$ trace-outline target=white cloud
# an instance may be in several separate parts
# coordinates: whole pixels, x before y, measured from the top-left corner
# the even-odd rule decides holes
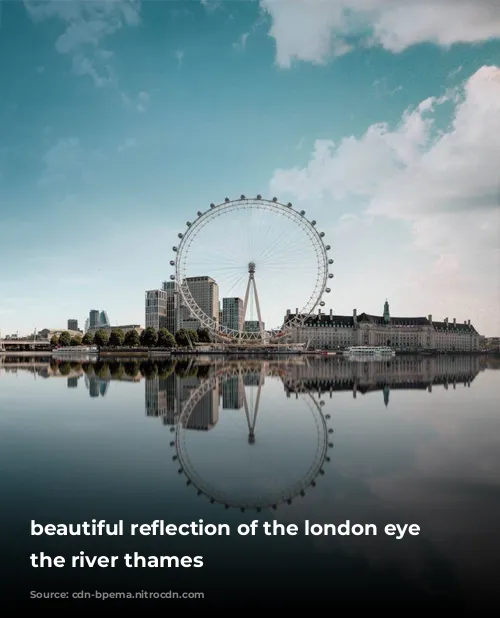
[[[181,68],[184,58],[185,54],[186,53],[182,50],[176,50],[175,55],[176,60],[177,62],[178,68]]]
[[[52,0],[22,0],[31,19],[35,22],[41,22],[52,19],[63,23],[64,32],[56,39],[55,48],[59,53],[71,56],[75,74],[90,76],[96,85],[101,87],[110,84],[115,84],[116,80],[111,63],[112,53],[102,47],[104,40],[125,26],[136,26],[140,21],[140,4],[139,0],[77,0],[68,1]]]
[[[247,32],[242,34],[238,40],[233,44],[233,48],[238,51],[241,52],[245,51],[246,47],[247,40],[250,34],[250,33]]]
[[[413,278],[414,288],[419,294],[426,290],[435,303],[469,305],[469,315],[482,316],[491,330],[500,329],[500,166],[500,67],[484,66],[468,79],[461,88],[442,97],[430,98],[404,113],[398,126],[391,128],[385,123],[371,125],[361,138],[345,137],[337,144],[329,140],[317,140],[307,167],[276,171],[272,181],[272,194],[289,193],[302,200],[331,199],[333,208],[341,207],[345,200],[361,200],[366,206],[366,214],[405,222],[412,230],[415,248],[431,255],[435,261],[432,270],[424,272],[415,267]],[[452,106],[451,123],[445,131],[439,131],[434,120],[442,105]]]
[[[276,40],[276,59],[278,65],[285,68],[290,67],[293,60],[324,63],[334,56],[344,54],[350,50],[350,37],[362,36],[364,44],[379,45],[390,51],[398,53],[413,45],[426,42],[447,46],[457,43],[474,43],[500,37],[500,3],[495,0],[260,0],[261,7],[270,16],[272,23],[269,34]]]
[[[133,99],[124,93],[121,94],[124,105],[140,113],[146,112],[150,99],[149,93],[142,91]]]

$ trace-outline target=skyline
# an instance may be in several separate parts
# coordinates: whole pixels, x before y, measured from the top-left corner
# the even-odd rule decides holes
[[[90,308],[105,308],[114,324],[144,324],[144,292],[169,280],[171,249],[186,223],[214,202],[261,194],[304,209],[324,231],[334,259],[332,291],[323,310],[349,316],[354,308],[378,315],[387,297],[393,314],[469,320],[483,336],[500,335],[500,142],[500,9],[485,0],[428,2],[373,0],[211,2],[194,0],[175,2],[53,2],[0,2],[0,79],[2,84],[0,140],[0,203],[9,206],[0,208],[0,328],[3,334],[64,327],[70,317],[83,324]],[[297,289],[307,288],[305,275],[298,275]],[[244,287],[230,295],[243,297]]]

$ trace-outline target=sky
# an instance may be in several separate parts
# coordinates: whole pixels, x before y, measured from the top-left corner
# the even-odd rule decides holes
[[[470,320],[482,335],[500,336],[500,4],[489,0],[185,0],[181,1],[89,0],[0,0],[0,327],[2,334],[32,332],[34,328],[64,328],[69,317],[78,319],[82,327],[90,309],[106,309],[112,324],[144,324],[144,292],[172,276],[172,247],[199,211],[239,195],[271,197],[305,211],[324,233],[335,265],[324,310],[349,316],[354,308],[381,316],[387,298],[393,315]],[[287,308],[303,307],[317,276],[308,257],[298,259],[298,244],[273,245],[277,265],[262,286],[263,319],[272,326]],[[222,250],[209,256],[222,269],[247,256],[233,237],[224,233],[222,218],[211,239]],[[244,282],[230,294],[244,296]],[[286,283],[288,296],[277,293]]]

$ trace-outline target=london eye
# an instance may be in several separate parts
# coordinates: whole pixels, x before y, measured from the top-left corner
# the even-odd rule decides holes
[[[334,275],[328,271],[334,260],[327,255],[331,247],[324,242],[325,233],[318,230],[316,220],[307,218],[305,210],[295,210],[291,203],[283,204],[275,198],[268,200],[259,195],[251,200],[243,195],[234,201],[227,198],[220,204],[212,203],[206,211],[198,211],[196,218],[186,222],[186,231],[178,233],[179,243],[173,247],[174,257],[170,262],[176,272],[169,277],[176,285],[181,305],[192,319],[219,339],[231,341],[274,341],[288,332],[290,328],[301,323],[304,317],[326,304],[322,297],[331,291],[327,284]],[[242,299],[238,309],[230,319],[221,320],[217,310],[207,310],[193,292],[188,280],[201,275],[209,276],[217,283],[220,296],[228,298],[233,297]],[[286,321],[284,314],[287,308],[296,308]]]

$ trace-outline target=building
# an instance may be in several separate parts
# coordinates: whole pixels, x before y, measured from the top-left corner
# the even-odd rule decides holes
[[[59,337],[63,332],[68,332],[72,338],[79,337],[81,338],[82,334],[81,331],[75,330],[69,330],[64,328],[54,329],[45,328],[39,331],[38,332],[39,337],[46,340],[50,340],[53,336]]]
[[[167,309],[167,293],[166,291],[158,289],[146,291],[145,296],[145,328],[151,327],[157,329],[166,328],[167,321],[167,317],[166,313]]]
[[[434,321],[431,314],[427,317],[391,317],[389,309],[389,304],[386,300],[382,317],[364,313],[358,314],[355,308],[351,316],[333,315],[332,309],[327,315],[320,311],[315,315],[302,316],[303,320],[302,325],[292,328],[292,339],[294,343],[304,343],[315,349],[342,349],[351,346],[367,345],[372,346],[389,346],[395,350],[411,352],[427,351],[450,352],[479,352],[479,334],[468,319],[461,324],[454,318],[451,322],[447,317],[442,321]],[[288,310],[285,319],[285,324],[297,315]]]
[[[101,330],[109,334],[114,330],[121,330],[125,335],[129,330],[134,330],[141,334],[144,329],[140,325],[134,324],[130,324],[128,325],[117,325],[99,326],[92,328],[87,329],[86,333],[94,334],[98,331]]]
[[[243,300],[240,298],[223,298],[222,303],[222,319],[221,324],[226,328],[239,331],[242,327],[244,318],[243,313]]]
[[[244,323],[243,330],[246,332],[260,332],[260,328],[259,321],[257,320],[251,320],[249,321],[245,321]],[[265,325],[262,321],[262,330],[265,330]]]
[[[101,328],[107,329],[106,328],[110,327],[110,322],[106,311],[102,310],[101,311],[93,309],[89,313],[89,317],[86,322],[85,327],[85,333],[89,330],[97,331]]]
[[[178,307],[179,297],[176,285],[178,285],[172,281],[164,281],[162,284],[162,289],[166,294],[166,326],[165,326],[170,333],[174,334],[180,329],[180,317]]]
[[[207,276],[194,277],[186,278],[185,282],[195,302],[204,314],[213,320],[219,326],[219,289],[215,280]],[[201,326],[200,321],[194,317],[187,306],[180,306],[180,328],[198,330]]]
[[[79,331],[78,324],[78,320],[76,319],[68,319],[67,326],[67,330],[70,331]]]

